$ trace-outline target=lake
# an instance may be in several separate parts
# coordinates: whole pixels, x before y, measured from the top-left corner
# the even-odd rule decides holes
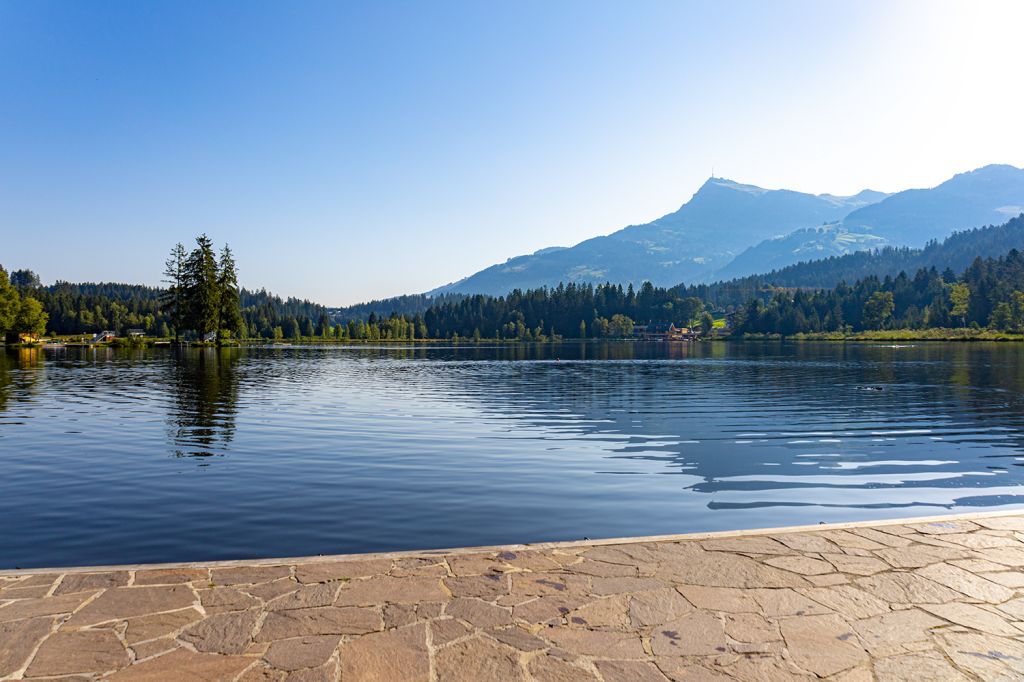
[[[689,532],[1001,509],[1024,504],[1024,344],[863,344],[731,342],[684,345],[611,343],[533,345],[380,347],[350,346],[170,350],[34,349],[0,351],[0,568],[228,559],[413,549]]]

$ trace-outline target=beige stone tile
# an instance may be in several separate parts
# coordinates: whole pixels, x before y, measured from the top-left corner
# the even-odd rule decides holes
[[[393,561],[386,559],[376,559],[372,560],[353,560],[317,563],[300,564],[295,567],[295,578],[301,583],[315,583],[339,580],[348,580],[386,575],[391,569]]]
[[[760,589],[748,591],[759,605],[761,613],[770,617],[824,615],[832,613],[830,609],[815,601],[791,589]]]
[[[969,597],[995,604],[1010,600],[1014,595],[1014,591],[975,575],[960,568],[946,564],[935,564],[915,570],[917,574],[945,586]]]
[[[152,639],[171,636],[177,633],[187,626],[201,619],[203,615],[193,607],[165,613],[128,618],[124,638],[129,645]]]
[[[542,637],[556,646],[578,655],[611,657],[632,659],[641,658],[645,655],[640,636],[634,633],[563,628],[549,628],[538,633]]]
[[[929,636],[928,630],[945,624],[942,620],[919,609],[911,608],[856,621],[852,625],[866,648],[873,651],[880,649],[891,652],[898,649],[897,644],[927,640]]]
[[[182,641],[189,643],[197,650],[203,652],[225,654],[243,654],[253,641],[253,634],[259,615],[256,610],[228,612],[213,615],[187,627],[178,637]]]
[[[528,671],[537,682],[599,682],[597,675],[589,670],[552,656],[541,655],[529,660],[527,667]]]
[[[879,659],[874,662],[874,673],[878,682],[954,682],[965,681],[969,679],[950,664],[941,654],[930,652],[899,655]]]
[[[92,597],[94,593],[78,593],[55,597],[28,599],[12,602],[0,607],[0,623],[4,623],[41,616],[49,616],[70,613],[79,607],[87,600]]]
[[[815,576],[834,572],[833,565],[829,562],[818,559],[801,556],[780,556],[764,560],[765,564],[778,568],[793,572],[805,576]]]
[[[511,609],[495,605],[477,598],[454,598],[445,608],[446,615],[464,621],[477,628],[485,628],[511,624],[512,620]]]
[[[264,660],[274,668],[286,671],[294,671],[306,668],[315,668],[323,665],[332,656],[340,641],[340,637],[333,635],[313,635],[290,639],[273,641],[264,655]]]
[[[629,613],[629,597],[625,595],[613,595],[596,599],[582,605],[567,615],[566,620],[570,626],[600,629],[627,629],[630,621]]]
[[[173,671],[175,678],[182,680],[227,680],[234,679],[253,664],[253,660],[247,657],[197,653],[183,648],[179,648],[170,652],[123,669],[109,678],[117,682],[166,682],[168,678],[168,671]]]
[[[415,603],[425,601],[447,601],[449,597],[442,587],[440,578],[408,578],[374,577],[363,580],[355,580],[344,584],[338,593],[335,604],[339,606],[370,606],[388,603]]]
[[[697,608],[732,613],[757,612],[762,608],[748,591],[735,588],[727,588],[681,585],[677,589],[685,598]]]
[[[421,623],[394,630],[369,634],[343,643],[340,648],[341,676],[342,680],[358,680],[366,682],[426,682],[430,676],[430,667],[426,636],[426,625]]]
[[[454,682],[475,682],[481,680],[506,680],[510,682],[526,682],[527,678],[524,668],[520,665],[518,652],[487,638],[476,637],[460,641],[443,648],[435,654],[434,663],[439,680],[450,680]]]
[[[43,642],[28,668],[26,677],[40,677],[90,673],[113,672],[129,664],[129,655],[113,631],[106,629],[98,630],[55,633]]]
[[[821,557],[834,566],[837,571],[848,574],[864,576],[871,575],[887,570],[891,567],[884,562],[874,557],[865,557],[853,556],[846,554],[823,554]]]
[[[0,624],[0,679],[10,675],[21,668],[28,661],[29,657],[43,639],[50,634],[53,619],[49,617],[41,617],[33,619],[9,622]]]
[[[889,572],[855,580],[855,584],[867,592],[891,604],[947,603],[962,597],[961,593],[952,590],[921,575],[909,572]]]
[[[695,607],[676,590],[668,588],[644,591],[633,594],[629,599],[629,620],[634,627],[643,628],[663,624],[677,619],[693,611]]]
[[[766,536],[736,536],[738,537],[719,538],[703,541],[699,544],[705,551],[728,552],[747,554],[792,555],[797,552],[774,538]]]
[[[860,644],[855,633],[848,624],[836,615],[822,615],[782,619],[780,623],[781,630],[792,660],[798,667],[823,677],[834,675],[845,670],[866,664],[869,660],[867,653]]]
[[[1005,615],[1000,616],[998,610],[991,610],[967,603],[951,603],[938,605],[922,605],[922,609],[945,620],[986,633],[996,635],[1015,636],[1023,633],[1011,623],[1011,618]]]
[[[652,663],[645,661],[631,661],[599,660],[594,663],[605,682],[667,682],[668,678]]]
[[[651,646],[655,656],[708,656],[726,652],[728,647],[723,620],[714,614],[698,611],[656,628],[651,634]]]
[[[858,620],[884,614],[890,611],[888,603],[878,598],[869,592],[853,586],[844,585],[842,586],[815,588],[802,588],[797,591],[804,596],[849,619]]]
[[[237,567],[215,568],[211,570],[211,581],[216,585],[232,585],[262,583],[267,582],[291,575],[291,566],[238,566]]]

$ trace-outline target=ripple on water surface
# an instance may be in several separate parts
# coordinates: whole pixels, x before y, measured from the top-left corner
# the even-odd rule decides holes
[[[854,344],[701,344],[696,346],[571,344],[540,346],[262,348],[184,351],[21,351],[0,355],[0,508],[0,567],[193,560],[369,551],[668,533],[927,514],[1021,504],[1024,350],[1016,344],[927,344],[897,348]]]

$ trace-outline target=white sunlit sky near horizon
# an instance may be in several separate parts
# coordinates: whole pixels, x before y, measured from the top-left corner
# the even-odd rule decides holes
[[[1024,166],[1021,28],[1024,2],[607,2],[179,2],[0,0],[0,265],[37,270],[44,280],[157,282],[169,247],[203,232],[236,250],[242,284],[335,305],[430,289],[510,257],[554,245],[569,245],[674,211],[712,174],[767,187],[842,194],[933,186],[957,173],[995,162]]]

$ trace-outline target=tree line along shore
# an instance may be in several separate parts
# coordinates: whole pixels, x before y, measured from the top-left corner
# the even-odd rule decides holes
[[[671,325],[691,331],[686,338],[785,338],[831,340],[1024,340],[1024,256],[1016,249],[998,257],[978,258],[960,272],[928,266],[883,277],[870,275],[831,287],[784,287],[763,283],[723,301],[722,291],[739,290],[737,283],[668,287],[570,283],[494,296],[446,297],[421,311],[341,319],[317,303],[239,288],[234,255],[226,245],[217,254],[211,239],[201,234],[191,252],[176,244],[166,264],[163,287],[122,284],[74,284],[62,281],[45,287],[31,270],[0,271],[0,334],[8,343],[35,342],[45,336],[74,342],[109,331],[113,344],[143,345],[170,340],[217,344],[283,342],[347,343],[433,341],[506,341],[541,342],[577,339],[651,338],[634,332],[638,326]]]

